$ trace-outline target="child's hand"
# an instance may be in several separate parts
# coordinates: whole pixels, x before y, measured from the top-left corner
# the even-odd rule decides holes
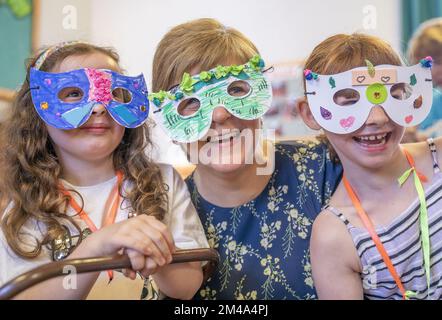
[[[124,251],[130,258],[132,265],[132,269],[124,269],[123,274],[127,277],[133,280],[136,278],[137,271],[145,278],[148,278],[150,275],[155,274],[158,270],[160,266],[156,263],[154,259],[143,255],[132,249],[129,249]]]
[[[164,266],[172,261],[172,254],[175,249],[173,238],[166,225],[151,216],[143,215],[142,215],[114,224],[105,227],[94,233],[84,240],[84,245],[89,246],[89,252],[94,256],[108,255],[117,253],[122,249],[126,249],[131,261],[133,271],[141,271],[142,276],[151,274],[160,266]]]

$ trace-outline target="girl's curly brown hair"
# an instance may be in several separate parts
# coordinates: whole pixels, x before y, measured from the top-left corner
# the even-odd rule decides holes
[[[42,248],[63,232],[63,221],[70,223],[80,232],[80,228],[74,218],[66,214],[69,198],[59,192],[58,184],[62,173],[62,168],[59,162],[45,124],[40,118],[34,108],[31,97],[29,81],[30,69],[42,53],[30,59],[27,64],[26,80],[16,95],[10,115],[0,129],[1,160],[0,173],[2,177],[1,186],[1,195],[9,204],[3,217],[1,227],[10,248],[19,256],[30,259],[38,256],[41,252]],[[123,172],[125,181],[132,187],[127,194],[123,194],[120,186],[120,194],[131,203],[131,209],[134,213],[152,215],[162,220],[167,209],[167,186],[163,181],[159,167],[147,156],[146,151],[152,147],[149,130],[146,124],[134,129],[126,129],[122,140],[112,155],[115,169]],[[101,53],[108,55],[118,64],[119,56],[111,49],[84,43],[73,43],[61,47],[49,54],[39,69],[48,72],[68,56]],[[29,222],[44,224],[42,239],[37,239],[34,247],[30,250],[23,249],[23,226]]]

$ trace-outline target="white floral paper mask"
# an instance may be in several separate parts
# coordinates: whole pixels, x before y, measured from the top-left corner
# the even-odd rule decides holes
[[[308,70],[303,71],[306,79],[306,93],[309,104],[314,117],[321,127],[328,131],[339,134],[345,134],[353,132],[362,127],[366,121],[372,108],[377,105],[382,106],[389,117],[400,126],[408,127],[417,125],[425,119],[431,109],[432,101],[432,86],[431,71],[432,61],[431,57],[427,57],[418,64],[408,67],[389,65],[379,65],[374,67],[367,61],[369,67],[358,67],[335,75],[320,75]]]

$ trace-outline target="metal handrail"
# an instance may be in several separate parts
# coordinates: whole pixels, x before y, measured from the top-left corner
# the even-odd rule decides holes
[[[64,269],[67,266],[75,267],[77,273],[84,273],[118,269],[131,268],[130,258],[126,255],[115,255],[113,256],[107,256],[91,258],[72,259],[54,262],[43,265],[16,277],[0,288],[0,300],[5,300],[10,299],[25,290],[43,281],[59,276],[65,276]],[[178,250],[172,256],[172,263],[177,263],[201,261],[208,261],[209,263],[205,266],[204,273],[204,282],[209,278],[219,263],[219,255],[217,251],[213,249],[191,249],[187,250]]]

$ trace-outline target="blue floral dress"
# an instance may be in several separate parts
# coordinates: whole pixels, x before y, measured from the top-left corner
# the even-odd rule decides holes
[[[218,250],[221,258],[218,268],[205,285],[196,295],[197,299],[315,299],[316,295],[313,284],[309,253],[309,240],[313,221],[338,185],[342,171],[341,166],[331,161],[326,145],[313,142],[297,142],[293,144],[277,144],[275,152],[275,169],[267,186],[255,199],[238,207],[230,208],[219,207],[210,203],[201,197],[191,176],[186,180],[194,204],[202,221],[210,246]]]

